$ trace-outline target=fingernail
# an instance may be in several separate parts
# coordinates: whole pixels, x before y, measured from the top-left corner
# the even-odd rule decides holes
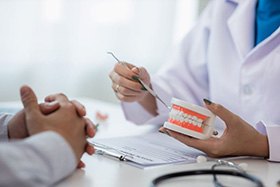
[[[166,130],[165,133],[169,136],[171,136],[168,130]]]
[[[205,98],[203,100],[206,105],[211,105],[213,103],[211,101]]]
[[[133,80],[138,81],[139,79],[140,78],[134,75],[132,77]]]
[[[30,89],[26,86],[22,86],[20,90],[20,92],[21,96],[26,95],[30,93]]]
[[[137,81],[142,85],[141,90],[146,91],[148,90],[143,86],[139,80],[139,77],[135,76],[132,76],[132,79],[136,81]]]
[[[164,131],[160,129],[159,128],[158,132],[165,134],[169,136],[170,136],[169,132],[166,130]]]
[[[132,70],[134,72],[137,74],[141,73],[140,72],[139,68],[135,67],[133,67]]]
[[[52,106],[58,104],[58,101],[56,100],[51,102],[46,102],[47,107],[48,106]]]
[[[158,132],[163,133],[165,133],[163,130],[159,129]]]
[[[141,90],[146,91],[148,90],[143,86],[142,85]]]

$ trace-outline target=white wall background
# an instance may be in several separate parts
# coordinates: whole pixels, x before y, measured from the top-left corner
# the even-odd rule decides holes
[[[117,101],[111,89],[111,83],[108,76],[115,62],[106,52],[111,50],[121,59],[140,66],[145,66],[152,74],[168,58],[174,45],[192,26],[197,16],[198,0],[0,0],[0,101],[19,100],[18,88],[23,84],[29,84],[34,88],[40,99],[51,93],[63,92],[72,97],[88,97],[110,101]]]

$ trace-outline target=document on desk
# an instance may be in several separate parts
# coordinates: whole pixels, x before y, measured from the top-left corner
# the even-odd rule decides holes
[[[110,155],[114,157],[119,158],[119,160],[125,160],[129,162],[133,165],[139,166],[143,168],[145,167],[159,165],[163,164],[182,163],[191,163],[196,162],[196,157],[200,155],[204,155],[204,153],[202,152],[187,146],[167,135],[157,132],[151,133],[137,136],[117,137],[115,138],[93,139],[89,142],[93,144],[97,150],[97,153],[101,154]]]

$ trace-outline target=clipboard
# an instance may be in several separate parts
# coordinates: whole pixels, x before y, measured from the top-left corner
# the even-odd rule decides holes
[[[91,139],[90,142],[96,148],[96,154],[102,155],[128,163],[137,167],[142,168],[153,166],[168,164],[195,163],[196,161],[196,157],[200,155],[205,155],[205,153],[193,148],[189,147],[182,143],[167,135],[157,132],[142,135],[121,137],[110,138],[96,139]]]

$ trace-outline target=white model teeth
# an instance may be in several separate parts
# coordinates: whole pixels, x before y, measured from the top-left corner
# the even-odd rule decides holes
[[[198,126],[201,127],[203,122],[203,120],[202,119],[198,119]]]
[[[191,115],[178,110],[172,109],[169,114],[169,118],[170,118],[177,121],[184,122],[191,124],[193,124],[195,126],[201,127],[203,122],[203,120],[198,118],[199,117],[193,116]]]

